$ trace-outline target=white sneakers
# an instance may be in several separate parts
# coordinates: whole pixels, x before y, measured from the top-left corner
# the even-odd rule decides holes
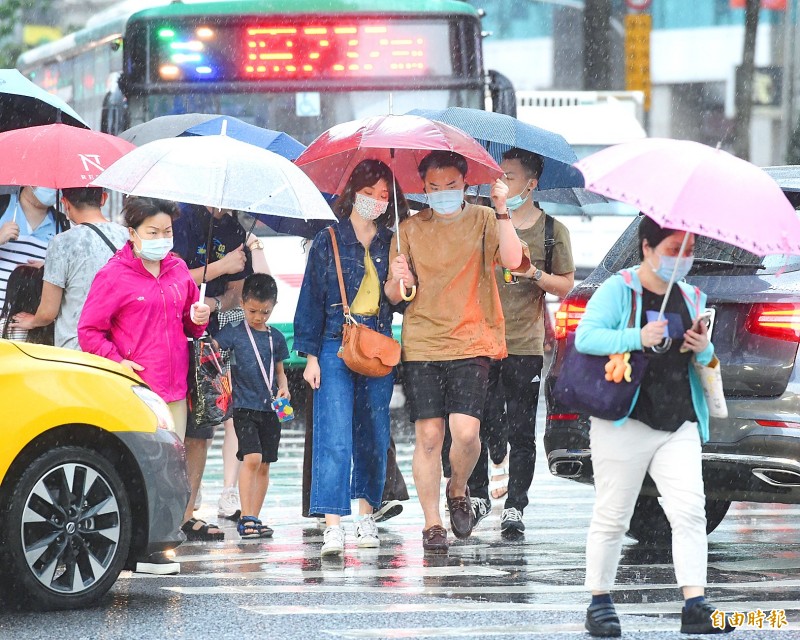
[[[341,555],[344,551],[345,535],[344,527],[339,526],[332,526],[326,528],[323,535],[323,545],[321,549],[321,557]]]
[[[241,509],[239,495],[237,489],[235,487],[223,489],[218,502],[218,517],[230,520],[238,521],[241,514]]]
[[[358,548],[378,548],[380,544],[378,533],[378,527],[372,514],[364,517],[356,523],[356,530],[355,530]],[[344,551],[346,534],[345,529],[341,526],[330,526],[325,529],[323,536],[323,543],[320,554],[324,557],[329,556],[337,556],[342,555]]]
[[[367,515],[357,523],[356,530],[357,546],[360,548],[375,548],[379,547],[378,528],[373,515]]]

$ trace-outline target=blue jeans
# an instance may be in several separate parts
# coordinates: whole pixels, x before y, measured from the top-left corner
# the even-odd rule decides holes
[[[310,513],[345,515],[351,514],[351,500],[363,498],[376,509],[380,506],[385,481],[386,463],[390,432],[389,404],[392,396],[394,373],[378,378],[366,377],[352,372],[337,355],[342,340],[324,339],[319,357],[320,373],[320,388],[314,392],[312,475]]]

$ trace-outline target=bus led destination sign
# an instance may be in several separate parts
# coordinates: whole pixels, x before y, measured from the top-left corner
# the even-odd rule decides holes
[[[321,22],[295,23],[264,21],[238,25],[159,26],[154,34],[155,56],[154,81],[230,80],[241,81],[408,77],[447,75],[452,73],[449,28],[447,21],[343,21],[327,23]]]

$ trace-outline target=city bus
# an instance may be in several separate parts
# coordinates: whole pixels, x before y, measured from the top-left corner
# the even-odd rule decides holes
[[[35,83],[67,100],[92,127],[112,134],[159,116],[177,113],[218,113],[234,116],[256,125],[285,132],[307,144],[325,129],[341,122],[390,112],[403,113],[414,108],[436,109],[455,106],[483,108],[487,91],[494,91],[496,104],[514,104],[501,96],[508,88],[501,75],[483,71],[481,16],[470,4],[461,0],[260,0],[191,3],[130,1],[92,18],[83,30],[25,53],[19,58],[18,69]]]
[[[500,73],[484,71],[480,13],[464,0],[242,0],[201,3],[129,0],[90,19],[85,28],[58,41],[28,51],[19,58],[18,69],[37,84],[68,101],[93,128],[112,134],[163,115],[185,113],[216,113],[234,116],[256,125],[285,132],[306,144],[326,129],[338,123],[379,114],[404,113],[414,108],[438,109],[453,106],[485,108],[487,95],[497,111],[508,112],[516,108],[512,86]],[[291,341],[293,317],[306,257],[300,238],[264,238],[267,260],[278,281],[280,301],[271,320]],[[293,353],[289,366],[298,367],[303,362]]]

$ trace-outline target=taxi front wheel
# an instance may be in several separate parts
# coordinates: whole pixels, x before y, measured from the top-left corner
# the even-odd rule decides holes
[[[117,578],[126,560],[131,542],[131,510],[124,484],[112,464],[95,451],[76,445],[51,449],[34,460],[18,478],[11,489],[0,536],[0,546],[13,598],[26,607],[45,609],[63,609],[87,606],[107,592]]]

